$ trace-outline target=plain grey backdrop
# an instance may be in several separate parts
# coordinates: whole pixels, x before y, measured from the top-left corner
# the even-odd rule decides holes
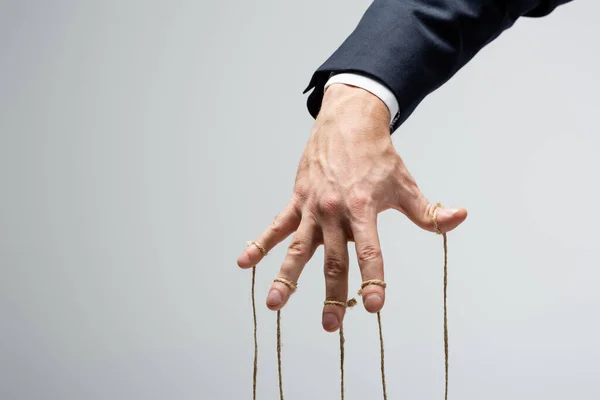
[[[296,168],[313,123],[301,94],[312,73],[351,31],[370,2],[365,0],[245,1],[4,1],[0,1],[0,399],[13,400],[251,399],[252,350],[250,272],[238,269],[236,259],[248,240],[254,239],[283,207],[291,194]],[[394,136],[394,143],[429,200],[469,209],[468,221],[449,235],[450,398],[455,400],[534,399],[600,399],[600,244],[598,201],[600,56],[598,50],[600,3],[578,0],[539,20],[522,20],[482,52],[444,87],[430,96]],[[442,286],[442,238],[420,230],[395,211],[380,216],[380,232],[389,286],[384,315],[389,399],[434,399],[443,397]],[[320,326],[324,286],[321,249],[300,278],[300,289],[283,312],[285,399],[339,399],[338,336],[324,332]],[[347,399],[381,399],[376,318],[359,307],[347,313]],[[278,399],[274,315],[264,306],[267,292],[285,253],[287,241],[265,258],[257,273],[260,353],[259,400]],[[360,279],[354,257],[351,264],[351,291],[359,287]]]

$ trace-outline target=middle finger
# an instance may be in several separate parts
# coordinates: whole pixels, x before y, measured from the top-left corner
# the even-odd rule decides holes
[[[322,225],[324,248],[325,255],[324,262],[324,269],[326,288],[326,300],[331,300],[339,302],[346,303],[348,294],[348,274],[349,266],[348,243],[347,237],[340,221],[330,220],[325,220]],[[341,327],[345,313],[345,307],[331,304],[326,304],[323,309],[322,324],[324,329],[329,332],[333,332],[337,330]]]

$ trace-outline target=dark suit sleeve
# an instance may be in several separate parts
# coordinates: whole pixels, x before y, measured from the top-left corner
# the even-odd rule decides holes
[[[395,95],[401,109],[394,119],[391,127],[392,133],[409,117],[420,102],[449,79],[480,50],[512,25],[521,16],[540,17],[548,14],[558,6],[571,0],[375,0],[368,9],[356,28],[344,42],[314,74],[305,93],[314,88],[307,101],[309,111],[313,117],[317,116],[321,106],[324,85],[332,73],[353,72],[371,77],[386,85]]]

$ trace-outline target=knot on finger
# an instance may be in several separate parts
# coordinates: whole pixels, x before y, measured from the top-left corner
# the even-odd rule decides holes
[[[346,302],[334,300],[326,300],[323,305],[333,305],[345,308],[351,308],[357,305],[357,300],[354,298],[352,298]]]
[[[355,298],[351,298],[351,299],[347,301],[346,306],[349,308],[351,308],[357,305],[358,302],[357,301]]]
[[[442,234],[442,232],[440,229],[438,222],[438,216],[439,210],[443,207],[441,203],[438,202],[435,207],[433,211],[432,217],[433,225],[434,223],[434,228],[437,234]]]

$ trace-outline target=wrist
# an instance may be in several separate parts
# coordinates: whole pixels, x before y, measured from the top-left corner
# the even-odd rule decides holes
[[[343,118],[352,117],[353,119],[360,118],[365,118],[378,125],[389,126],[390,116],[390,112],[387,106],[381,99],[365,89],[350,85],[341,83],[336,83],[329,86],[326,90],[323,97],[320,115],[326,118]]]

